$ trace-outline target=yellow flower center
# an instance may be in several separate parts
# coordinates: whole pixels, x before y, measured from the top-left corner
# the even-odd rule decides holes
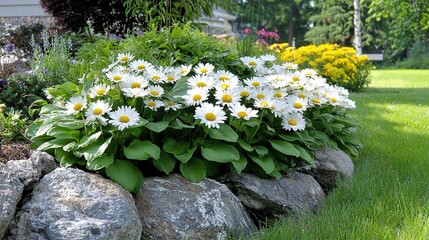
[[[227,103],[231,103],[233,99],[232,100],[232,96],[228,94],[224,94],[222,97],[222,101]]]
[[[338,102],[336,101],[338,100],[334,97],[330,98],[330,100],[334,103]]]
[[[126,56],[123,56],[120,60],[120,61],[125,62],[129,60],[130,59]]]
[[[263,101],[259,104],[263,107],[266,108],[269,106],[269,103],[265,101]]]
[[[170,75],[168,77],[167,75],[167,80],[170,81],[174,81],[175,80],[174,76]]]
[[[206,113],[205,116],[206,120],[211,121],[217,120],[216,119],[216,115],[214,113],[208,112],[210,113]]]
[[[230,88],[230,85],[227,83],[222,83],[221,86],[222,89],[226,89]]]
[[[102,95],[106,92],[105,89],[99,89],[97,90],[96,91],[97,96],[98,95]]]
[[[242,91],[240,94],[241,97],[245,97],[249,96],[249,92],[247,91]]]
[[[140,88],[141,86],[142,85],[138,82],[134,82],[131,84],[131,88]]]
[[[317,103],[318,104],[322,102],[318,99],[316,98],[314,98],[310,100],[314,103]]]
[[[113,76],[113,78],[114,81],[118,81],[122,80],[122,77],[120,75],[117,75]]]
[[[202,99],[202,96],[199,94],[195,94],[193,97],[193,101],[198,101]]]
[[[284,95],[280,92],[276,92],[274,95],[274,97],[278,98],[282,98],[283,96]]]
[[[200,81],[201,82],[197,82],[196,86],[199,87],[206,87],[207,86],[206,82]]]
[[[78,111],[82,109],[83,105],[79,103],[77,103],[73,106],[73,110],[76,111]]]
[[[159,92],[155,90],[151,90],[150,93],[150,95],[154,96],[158,96],[159,94]]]
[[[176,103],[172,101],[168,101],[167,104],[167,106],[171,107],[172,106]]]
[[[265,95],[261,93],[259,94],[258,95],[257,93],[256,98],[260,99],[264,99],[265,97]]]
[[[300,109],[300,108],[304,107],[303,106],[301,102],[297,102],[295,103],[294,103],[293,107],[296,108]]]
[[[300,78],[296,76],[293,76],[292,78],[293,82],[294,80],[295,82],[300,80]]]
[[[231,79],[227,76],[223,75],[219,77],[219,80],[223,81],[228,80],[229,80]]]
[[[246,118],[248,115],[246,112],[242,111],[238,112],[237,115],[241,118]]]
[[[141,64],[137,66],[137,69],[140,70],[145,70],[146,68],[146,66],[142,64]]]
[[[297,125],[297,121],[294,119],[289,119],[288,122],[288,124],[292,126],[296,126]]]
[[[101,108],[97,108],[93,110],[93,114],[95,115],[99,115],[103,113],[101,112],[103,112]]]
[[[204,67],[200,69],[200,72],[203,73],[207,73],[208,71],[208,69]]]
[[[249,64],[251,67],[256,67],[257,65],[258,64],[254,61],[250,61]]]
[[[119,122],[124,123],[128,123],[130,120],[128,116],[124,115],[119,117]]]
[[[179,74],[182,75],[186,73],[186,71],[187,70],[183,69],[181,70],[180,70]]]
[[[154,76],[152,76],[152,80],[155,81],[159,81],[161,79],[160,76],[156,75]]]
[[[252,82],[252,86],[257,87],[261,86],[260,85],[260,83],[258,82]]]
[[[305,94],[301,93],[297,95],[299,96],[297,97],[301,98],[305,98],[307,96]]]
[[[155,107],[156,105],[156,103],[152,101],[150,101],[149,103],[148,101],[148,106],[151,107]]]

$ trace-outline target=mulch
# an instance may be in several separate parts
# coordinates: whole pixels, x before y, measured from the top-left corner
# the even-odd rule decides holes
[[[4,163],[4,164],[11,160],[24,160],[29,158],[34,150],[30,148],[30,144],[28,142],[24,141],[13,141],[5,143],[4,143],[0,145],[0,163]]]

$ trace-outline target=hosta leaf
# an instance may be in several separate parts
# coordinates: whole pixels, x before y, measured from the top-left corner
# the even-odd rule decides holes
[[[95,133],[90,135],[86,135],[80,140],[79,147],[83,148],[87,146],[92,143],[96,142],[98,140],[102,133],[101,131]]]
[[[150,158],[159,159],[161,151],[159,147],[148,140],[143,141],[136,139],[127,147],[124,147],[124,152],[125,156],[129,159],[140,160],[146,160]]]
[[[178,142],[173,138],[167,138],[163,146],[163,149],[167,152],[173,154],[182,154],[186,152],[189,148],[190,147],[190,143],[188,142]]]
[[[114,155],[110,155],[104,154],[90,162],[88,161],[86,164],[87,169],[92,170],[97,170],[108,167],[109,166],[114,162]]]
[[[251,152],[255,149],[254,148],[244,140],[240,138],[240,139],[237,140],[238,144],[239,142],[240,147],[246,151]]]
[[[266,147],[262,146],[255,146],[254,148],[259,156],[260,157],[262,157],[266,155],[266,153],[267,155],[269,151]]]
[[[206,146],[202,146],[201,149],[201,153],[204,158],[210,161],[213,161],[221,163],[226,163],[234,161],[238,161],[240,157],[240,155],[237,149],[231,145],[220,143],[213,143],[215,144],[210,144]]]
[[[293,156],[298,157],[300,156],[300,151],[296,148],[295,148],[294,144],[291,143],[287,141],[281,140],[271,140],[269,141],[274,149],[284,154]]]
[[[151,122],[145,125],[145,127],[154,132],[158,133],[163,131],[168,127],[169,123],[168,121],[161,121],[157,122]]]
[[[112,136],[105,141],[103,141],[101,140],[93,143],[84,148],[83,149],[83,154],[84,158],[88,161],[92,161],[97,158],[101,156],[105,151],[109,145],[112,139]]]
[[[61,148],[71,142],[71,140],[69,139],[54,139],[47,141],[40,145],[37,149],[37,150],[41,151],[45,151],[49,149]]]
[[[66,128],[60,127],[52,127],[47,133],[48,136],[50,136],[54,137],[58,139],[69,139],[78,140],[80,135],[80,131]]]
[[[111,165],[106,168],[106,172],[107,176],[111,178],[111,179],[119,184],[125,189],[130,192],[138,193],[138,192],[143,179],[143,176],[139,169],[131,162],[127,160],[121,160],[115,159]]]
[[[220,124],[220,128],[219,129],[213,128],[209,128],[208,131],[209,135],[211,138],[225,141],[230,142],[237,142],[238,138],[238,135],[229,125],[225,124]]]
[[[254,155],[250,155],[250,158],[264,170],[266,174],[269,174],[274,171],[275,167],[275,162],[273,158],[268,154],[263,157],[259,157]]]
[[[180,164],[180,170],[183,176],[187,179],[192,182],[198,182],[205,178],[206,176],[206,166],[202,160],[197,158],[193,157],[188,162]]]
[[[158,170],[163,172],[167,174],[171,173],[175,166],[177,161],[175,158],[166,152],[165,151],[161,151],[160,157],[158,160],[152,159],[152,163]]]
[[[78,162],[79,160],[80,159],[73,154],[74,153],[67,152],[61,149],[62,148],[59,148],[55,149],[55,159],[59,162],[61,167],[69,167]]]
[[[180,154],[174,154],[175,157],[180,161],[184,163],[185,163],[191,159],[193,155],[197,148],[197,146],[195,146],[189,149],[184,153]]]
[[[239,174],[244,170],[247,165],[248,161],[247,163],[247,158],[244,156],[240,154],[240,157],[238,161],[233,161],[231,162],[234,167],[234,168],[237,172]]]

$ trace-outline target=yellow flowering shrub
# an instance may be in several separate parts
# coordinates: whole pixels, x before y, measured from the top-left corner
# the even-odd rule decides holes
[[[277,46],[273,46],[274,49],[280,49],[280,58],[282,61],[295,63],[302,68],[309,68],[316,69],[318,73],[327,79],[328,83],[344,87],[350,90],[358,90],[368,85],[370,81],[369,71],[372,66],[367,56],[357,56],[354,48],[348,47],[341,47],[336,44],[310,45],[297,48],[291,47],[277,47],[281,44],[277,44]]]

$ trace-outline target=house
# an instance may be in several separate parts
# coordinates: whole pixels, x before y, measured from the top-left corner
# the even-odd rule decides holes
[[[40,0],[0,0],[0,25],[4,25],[7,23],[13,25],[29,24],[33,23],[38,22],[42,23],[48,26],[53,22],[53,18],[49,14],[45,13],[40,4]]]
[[[230,34],[230,33],[235,31],[235,21],[237,18],[236,16],[232,15],[222,8],[218,7],[213,10],[213,17],[203,16],[198,20],[195,22],[200,23],[207,24],[207,29],[205,30],[209,33],[214,34],[221,34],[226,33]]]

